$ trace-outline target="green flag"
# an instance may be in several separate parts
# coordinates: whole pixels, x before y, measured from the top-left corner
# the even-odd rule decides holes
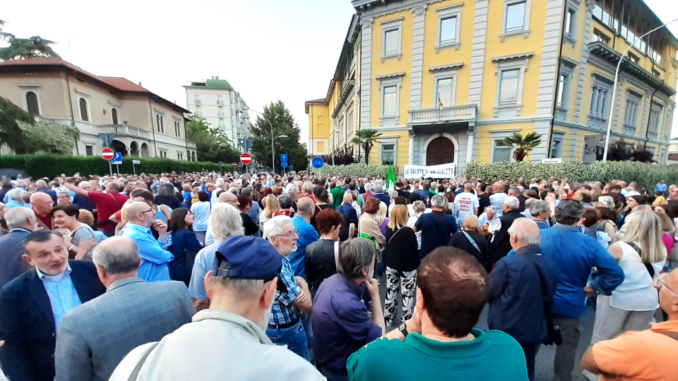
[[[386,184],[387,186],[388,191],[396,190],[395,189],[396,178],[391,166],[389,166]]]

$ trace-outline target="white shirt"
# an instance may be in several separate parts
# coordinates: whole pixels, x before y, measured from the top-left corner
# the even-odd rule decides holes
[[[477,196],[472,193],[465,192],[458,194],[455,198],[454,203],[458,211],[458,219],[461,223],[466,216],[471,214],[475,214],[475,210],[479,207],[479,202]]]
[[[628,244],[624,242],[619,242],[622,249],[622,257],[619,264],[624,272],[624,281],[612,292],[612,296],[610,300],[610,305],[621,310],[634,311],[650,311],[658,308],[657,291],[653,286],[653,280],[650,276],[638,253]],[[655,278],[661,271],[665,261],[651,263],[654,270]],[[639,242],[635,244],[639,247]]]

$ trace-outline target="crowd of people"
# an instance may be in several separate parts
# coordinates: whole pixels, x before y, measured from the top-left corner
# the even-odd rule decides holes
[[[653,191],[622,181],[576,183],[552,178],[485,183],[480,179],[401,179],[390,185],[380,178],[319,177],[309,174],[202,173],[59,177],[52,179],[2,179],[0,201],[0,365],[10,381],[199,380],[235,379],[240,380],[410,380],[414,379],[535,380],[535,359],[541,345],[556,345],[553,380],[572,380],[578,362],[587,380],[671,380],[678,372],[678,364],[671,361],[678,348],[678,273],[672,273],[677,258],[678,186],[659,182]],[[578,359],[582,317],[589,306],[596,311],[590,348]],[[488,331],[476,328],[486,307]]]

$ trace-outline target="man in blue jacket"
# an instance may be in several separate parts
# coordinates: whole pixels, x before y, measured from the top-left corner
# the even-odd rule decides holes
[[[550,258],[542,254],[539,245],[541,238],[540,229],[535,222],[527,218],[520,218],[514,220],[508,231],[511,246],[516,251],[515,255],[507,256],[498,261],[495,269],[489,274],[489,300],[490,306],[488,318],[489,328],[503,331],[513,337],[522,347],[526,358],[528,377],[532,381],[535,374],[535,360],[538,346],[549,343],[549,333],[544,306],[544,298],[548,299],[548,309],[550,313],[556,288],[557,268]],[[543,295],[542,283],[538,270],[543,278],[546,295]]]
[[[554,323],[560,327],[563,342],[556,350],[554,366],[555,380],[562,381],[569,381],[574,366],[575,356],[580,337],[579,318],[586,310],[585,298],[598,292],[608,296],[624,279],[624,273],[613,257],[608,252],[595,238],[581,233],[576,224],[580,221],[584,208],[580,202],[573,200],[562,200],[556,208],[556,225],[549,229],[541,230],[542,239],[540,245],[543,254],[554,261],[559,271],[556,291],[554,297]],[[597,270],[591,284],[586,285],[594,266]]]

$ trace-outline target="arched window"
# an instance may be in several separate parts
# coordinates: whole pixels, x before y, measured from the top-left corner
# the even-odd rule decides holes
[[[83,99],[85,98],[80,98],[79,100],[80,114],[81,120],[84,121],[89,122],[88,111],[88,105],[87,100]]]
[[[114,108],[111,109],[112,124],[117,125],[118,125],[118,114],[116,109]]]
[[[38,116],[40,115],[37,95],[34,91],[30,91],[26,93],[26,99],[27,107],[28,111],[31,116]]]

